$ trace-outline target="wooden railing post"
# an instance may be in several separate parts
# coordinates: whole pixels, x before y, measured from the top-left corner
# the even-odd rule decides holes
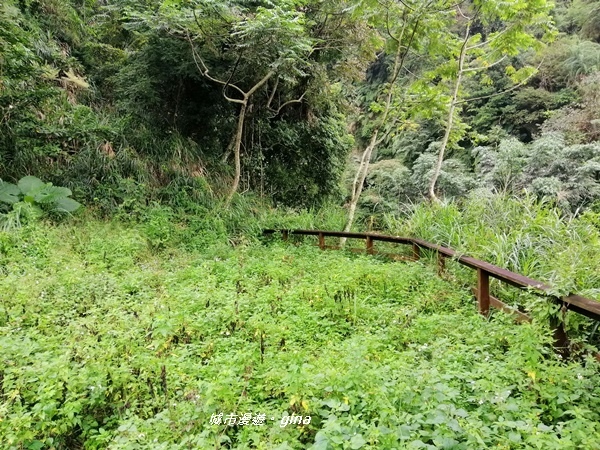
[[[325,249],[325,238],[323,233],[321,232],[320,231],[318,235],[319,241],[319,246],[321,250]]]
[[[415,261],[420,259],[420,247],[415,243],[413,243],[412,246],[412,250],[413,258]]]
[[[373,240],[371,236],[366,236],[366,251],[368,254],[372,254],[374,253],[373,244]]]
[[[443,275],[445,271],[445,257],[442,253],[438,251],[437,254],[437,272],[439,276]]]
[[[558,314],[560,315],[550,317],[550,326],[552,329],[555,343],[554,344],[556,350],[565,358],[569,357],[570,353],[569,346],[570,342],[565,330],[564,325],[564,321],[567,310],[566,304],[563,302]],[[555,301],[560,302],[560,300],[555,297]]]
[[[480,313],[486,317],[489,315],[490,304],[489,281],[489,273],[482,269],[478,267],[477,272],[478,281],[477,279],[477,294],[478,308]]]
[[[288,239],[288,230],[282,230],[282,237],[284,241],[287,241]]]

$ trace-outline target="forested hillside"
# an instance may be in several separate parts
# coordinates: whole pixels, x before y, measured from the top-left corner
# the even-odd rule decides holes
[[[259,2],[171,1],[12,1],[3,2],[0,11],[0,158],[2,180],[15,181],[28,174],[72,188],[76,198],[106,213],[130,204],[155,200],[171,202],[183,193],[194,199],[251,191],[286,206],[314,206],[325,201],[358,203],[361,214],[397,212],[402,205],[429,197],[459,197],[480,188],[547,197],[569,211],[594,204],[598,197],[600,22],[600,3],[591,0],[518,2],[475,1],[455,6],[452,2],[342,1]]]
[[[600,449],[600,334],[596,300],[600,300],[600,0],[4,0],[0,2],[0,448],[14,450],[157,449]],[[368,257],[336,237],[335,247],[317,230],[378,232],[402,238],[365,235]],[[285,242],[266,233],[311,228],[327,254],[285,231]],[[496,269],[532,283],[503,283],[489,271]],[[398,252],[392,241],[413,244],[412,252],[376,257],[377,252]],[[496,302],[491,312],[476,309],[473,294]],[[456,264],[465,255],[483,260],[479,266]],[[565,300],[574,297],[592,307],[585,310]],[[439,246],[452,247],[449,259],[440,258]],[[420,249],[418,239],[432,242]]]

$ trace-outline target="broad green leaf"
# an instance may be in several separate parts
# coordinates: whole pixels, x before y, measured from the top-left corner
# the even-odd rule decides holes
[[[364,438],[361,434],[357,434],[352,437],[350,441],[351,449],[356,450],[361,448],[366,444],[366,440]]]
[[[18,185],[19,188],[24,195],[28,195],[41,189],[47,185],[44,182],[38,178],[34,176],[25,176],[19,180]]]
[[[19,195],[21,194],[21,190],[14,184],[0,181],[0,202],[2,202],[11,204],[15,203],[19,201]]]
[[[68,212],[70,213],[75,211],[81,207],[80,203],[72,199],[67,197],[59,198],[55,203],[55,209],[58,211]]]
[[[72,195],[72,193],[70,189],[63,187],[51,186],[47,186],[35,195],[35,201],[39,203],[53,203],[57,201],[62,198],[68,197]]]
[[[27,449],[32,450],[40,450],[44,448],[44,443],[38,440],[36,440],[31,443],[31,444],[28,445]]]

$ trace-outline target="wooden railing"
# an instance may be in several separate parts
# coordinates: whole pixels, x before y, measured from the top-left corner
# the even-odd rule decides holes
[[[410,257],[387,253],[384,255],[395,256],[405,259],[418,260],[422,249],[428,249],[434,251],[437,256],[438,266],[438,273],[445,269],[445,259],[448,258],[477,271],[477,286],[473,291],[477,299],[479,312],[484,316],[488,316],[491,306],[514,315],[518,321],[529,321],[530,319],[526,314],[515,309],[490,295],[490,278],[494,278],[510,285],[545,296],[561,304],[564,309],[573,311],[595,320],[600,320],[600,302],[573,294],[561,297],[551,294],[551,287],[538,281],[486,262],[459,253],[452,249],[434,244],[420,239],[384,235],[373,233],[361,233],[314,230],[282,230],[266,229],[263,234],[270,235],[280,232],[286,241],[290,235],[318,236],[318,246],[323,249],[340,247],[325,245],[325,237],[333,237],[353,239],[360,239],[365,241],[365,252],[369,254],[378,254],[374,247],[376,241],[408,245],[412,246],[412,252]]]

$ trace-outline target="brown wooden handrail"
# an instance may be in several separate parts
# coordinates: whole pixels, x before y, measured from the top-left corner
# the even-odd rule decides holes
[[[513,309],[490,295],[489,288],[489,278],[491,277],[521,289],[528,289],[535,293],[545,295],[560,303],[566,308],[595,320],[600,320],[600,302],[574,294],[558,297],[550,293],[551,287],[538,281],[478,259],[458,253],[453,249],[434,244],[420,239],[385,235],[374,233],[366,233],[314,230],[283,230],[267,229],[262,232],[267,236],[276,233],[281,233],[286,241],[289,235],[299,235],[318,236],[320,249],[331,248],[325,245],[325,237],[335,237],[365,240],[365,251],[369,254],[376,254],[374,247],[374,241],[395,243],[412,246],[412,260],[419,260],[421,248],[435,251],[438,256],[438,271],[444,270],[444,258],[451,258],[461,264],[477,271],[478,282],[477,287],[474,291],[477,298],[479,312],[487,317],[491,306],[508,312],[512,312],[522,320],[526,320],[526,316],[522,313]]]

